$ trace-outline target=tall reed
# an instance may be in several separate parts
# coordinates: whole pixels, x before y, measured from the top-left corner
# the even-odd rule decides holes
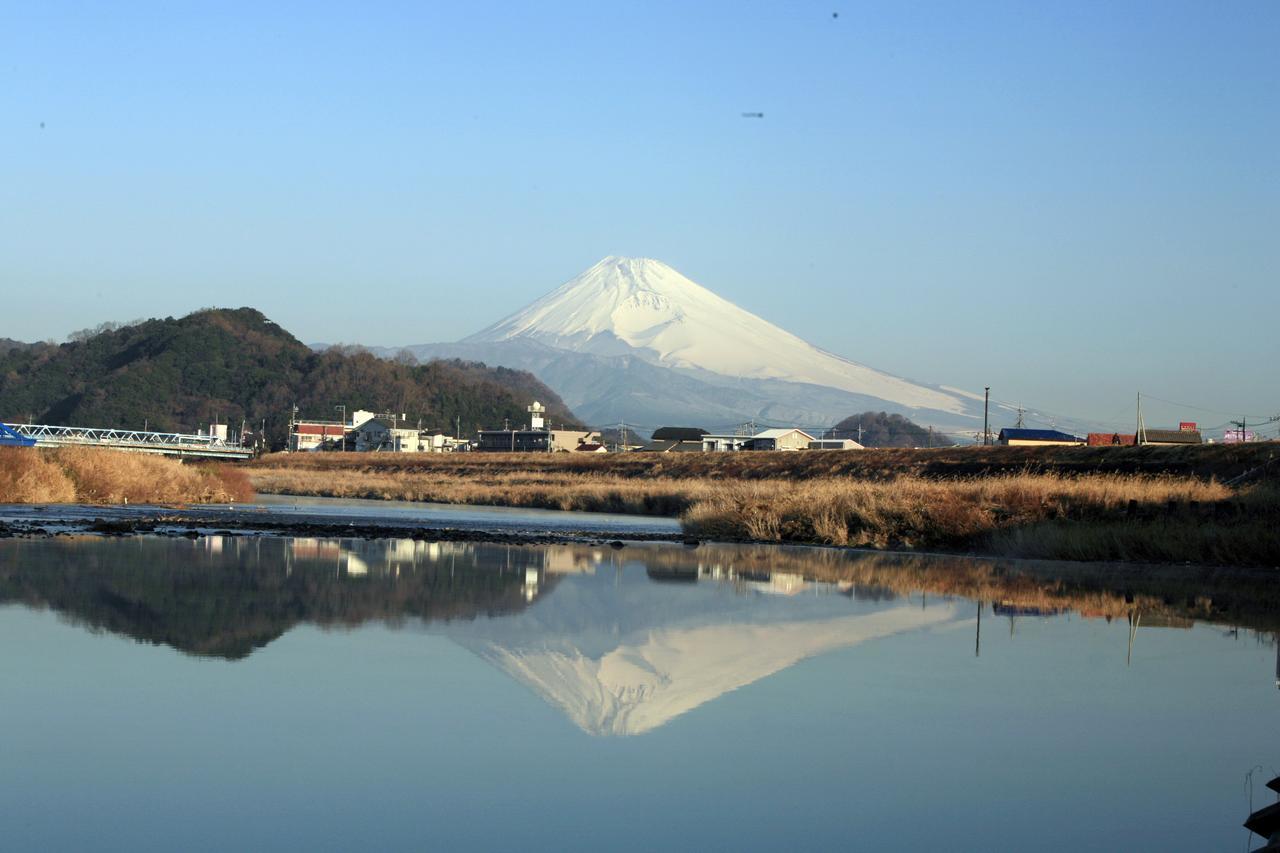
[[[255,493],[244,473],[221,463],[185,464],[177,460],[153,455],[90,447],[65,447],[53,449],[33,448],[0,448],[0,502],[17,503],[217,503],[244,502],[252,499]]]

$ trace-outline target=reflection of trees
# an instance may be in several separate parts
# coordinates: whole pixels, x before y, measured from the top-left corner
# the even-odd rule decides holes
[[[0,602],[52,608],[77,623],[196,654],[241,659],[303,621],[328,626],[353,626],[371,620],[398,623],[409,617],[432,621],[511,613],[527,606],[531,568],[541,583],[534,592],[548,588],[536,555],[503,547],[393,540],[356,541],[210,537],[195,541],[141,537],[118,540],[80,538],[4,543],[0,556]]]
[[[644,550],[643,562],[652,577],[718,578],[747,582],[779,573],[798,574],[809,580],[838,584],[857,599],[875,600],[919,594],[962,597],[1022,610],[1049,612],[1073,611],[1087,617],[1126,619],[1131,613],[1142,612],[1143,624],[1189,625],[1189,620],[1224,622],[1271,632],[1280,628],[1280,589],[1271,570],[1230,568],[1217,569],[1108,563],[1079,563],[868,552],[837,549],[746,545],[719,545],[688,549],[653,547]]]
[[[572,572],[637,569],[655,580],[716,581],[774,594],[794,594],[805,580],[831,583],[853,598],[875,601],[915,595],[963,597],[1022,612],[1073,611],[1089,617],[1126,619],[1140,612],[1142,625],[1187,625],[1194,619],[1224,622],[1269,632],[1280,628],[1280,588],[1267,571],[1021,561],[764,546],[633,546],[620,551],[584,545],[534,547],[397,540],[350,540],[212,536],[196,540],[141,537],[123,539],[75,538],[0,541],[0,602],[52,608],[77,623],[198,654],[240,659],[303,621],[325,626],[353,626],[372,620],[396,624],[408,618],[435,621],[515,614],[555,587],[556,577]]]

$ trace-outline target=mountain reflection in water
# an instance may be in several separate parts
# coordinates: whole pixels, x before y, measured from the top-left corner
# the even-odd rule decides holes
[[[0,541],[0,602],[53,609],[70,622],[195,654],[241,659],[302,623],[345,628],[372,621],[442,633],[533,690],[587,733],[630,736],[651,730],[694,708],[813,656],[904,632],[966,620],[980,651],[981,612],[1006,618],[1012,631],[1017,618],[1073,612],[1089,617],[1129,619],[1131,645],[1140,625],[1191,626],[1193,618],[1227,620],[1274,631],[1277,598],[1266,576],[1033,563],[751,546],[633,546],[620,551],[587,545],[517,546],[412,541],[209,536],[194,540],[156,537],[113,539],[86,537]]]

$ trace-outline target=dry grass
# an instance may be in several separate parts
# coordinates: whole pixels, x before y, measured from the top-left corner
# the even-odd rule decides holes
[[[0,502],[9,503],[225,503],[250,501],[255,494],[244,472],[221,464],[189,465],[166,457],[87,447],[68,447],[53,449],[23,448],[0,448]]]
[[[680,457],[634,454],[585,460],[567,455],[378,456],[366,454],[315,454],[269,457],[248,468],[254,485],[261,492],[679,516],[689,534],[712,539],[978,552],[1084,560],[1142,560],[1244,565],[1280,564],[1277,517],[1280,496],[1261,485],[1239,493],[1202,474],[1039,470],[1025,464],[1013,471],[989,464],[983,473],[948,477],[930,469],[932,452],[888,451],[885,456],[913,462],[895,476],[860,453],[685,454]],[[1164,461],[1222,473],[1255,462],[1254,456],[1213,452],[1204,458],[1177,447]],[[854,465],[853,456],[865,459],[850,474],[821,473]],[[988,449],[978,453],[986,460],[999,457]]]
[[[686,530],[699,535],[779,541],[799,541],[874,547],[962,547],[993,531],[1050,520],[1088,521],[1118,516],[1128,511],[1130,500],[1142,507],[1168,507],[1168,502],[1207,504],[1228,499],[1232,493],[1220,484],[1180,478],[1103,475],[1071,477],[1049,474],[1022,474],[946,481],[906,477],[887,482],[826,479],[807,483],[779,482],[731,484],[691,508],[684,516]]]
[[[1088,474],[1157,475],[1226,480],[1264,462],[1280,448],[1275,442],[1243,445],[1209,445],[1178,447],[973,447],[924,450],[892,449],[790,453],[629,453],[625,454],[535,453],[403,454],[329,453],[271,454],[250,464],[256,470],[314,471],[462,475],[476,477],[503,476],[515,470],[533,474],[597,475],[626,480],[810,480],[828,478],[867,480],[892,480],[907,476],[945,480],[1024,473],[1075,476]]]
[[[714,483],[693,479],[628,480],[588,471],[582,473],[529,471],[509,468],[498,471],[476,472],[466,469],[413,470],[349,469],[336,471],[321,469],[251,468],[248,474],[255,490],[264,493],[507,506],[567,510],[677,516],[714,491]]]
[[[1007,475],[949,482],[904,478],[890,483],[826,481],[803,484],[736,484],[693,506],[683,517],[685,530],[697,536],[903,549],[974,550],[1011,556],[1079,560],[1125,560],[1232,565],[1280,565],[1280,539],[1275,496],[1264,497],[1265,487],[1256,487],[1238,496],[1220,483],[1169,477]]]
[[[51,460],[48,455],[28,448],[0,448],[0,503],[61,503],[74,502],[76,495],[75,486],[62,467]]]

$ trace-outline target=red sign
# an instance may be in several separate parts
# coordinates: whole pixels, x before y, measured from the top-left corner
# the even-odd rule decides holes
[[[1179,427],[1180,431],[1196,431],[1198,427],[1196,422],[1180,422]]]

